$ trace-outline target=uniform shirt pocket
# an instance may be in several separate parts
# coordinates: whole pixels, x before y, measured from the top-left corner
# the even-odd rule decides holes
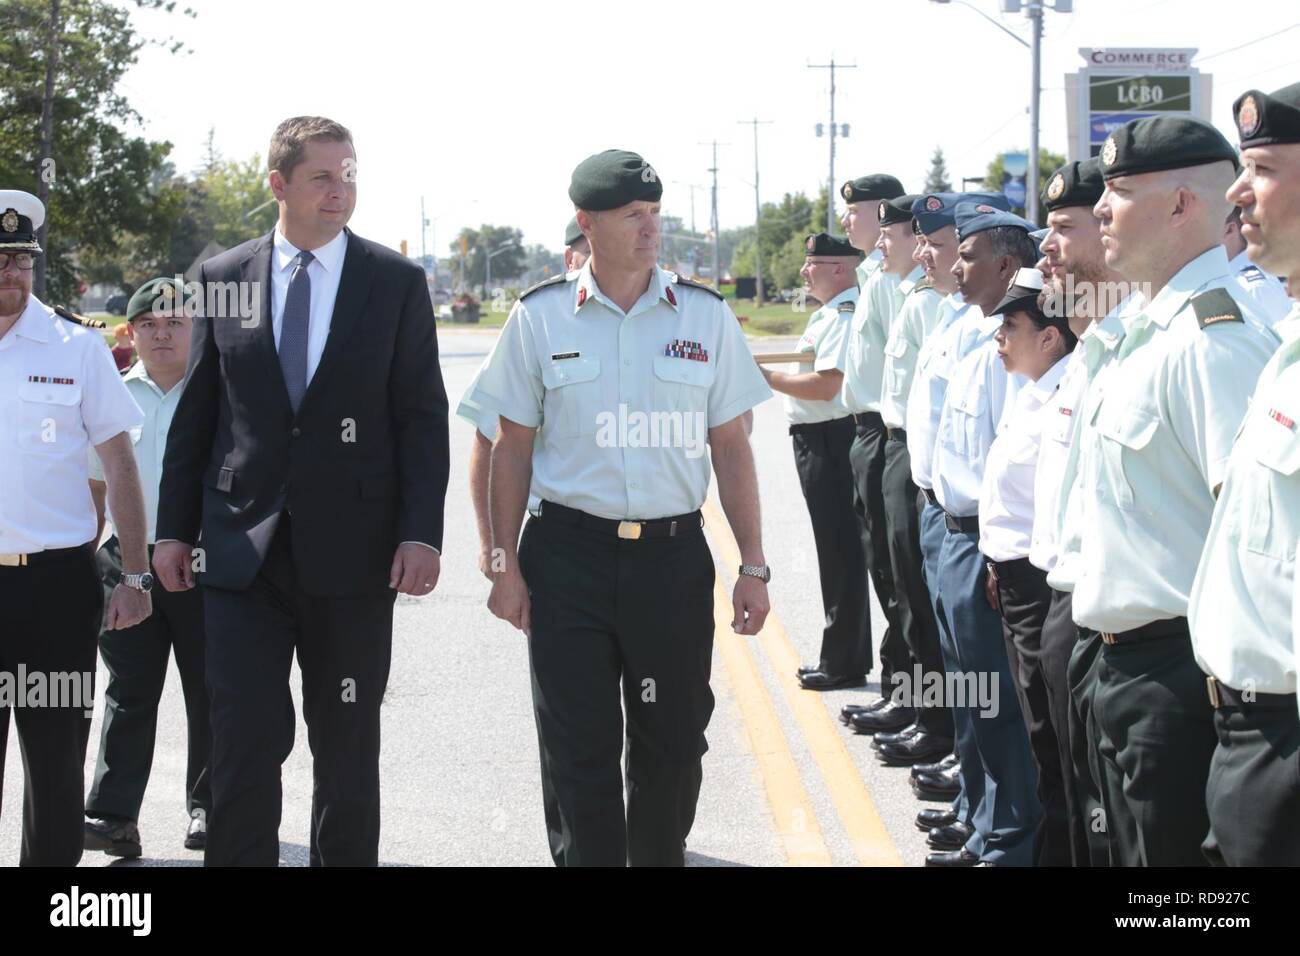
[[[707,417],[709,392],[716,376],[713,363],[660,355],[653,358],[654,381],[652,390],[654,406],[650,411],[694,413]]]
[[[1300,517],[1287,507],[1282,493],[1285,486],[1294,486],[1300,467],[1300,434],[1288,432],[1270,422],[1265,422],[1255,428],[1249,436],[1252,443],[1251,454],[1257,466],[1253,468],[1250,485],[1243,490],[1249,510],[1246,527],[1245,546],[1249,551],[1284,561],[1293,561],[1296,555],[1297,539],[1300,535]]]
[[[595,433],[601,403],[599,383],[600,361],[592,356],[551,361],[541,367],[544,390],[542,433],[562,438],[570,438]]]
[[[971,387],[958,396],[949,391],[949,413],[946,417],[947,425],[946,433],[940,436],[947,446],[959,456],[970,458],[979,446],[983,419],[988,405],[986,389],[982,383],[970,382]]]
[[[1143,409],[1124,409],[1112,417],[1099,412],[1097,427],[1105,442],[1103,446],[1102,467],[1109,487],[1113,490],[1116,502],[1122,510],[1148,512],[1159,506],[1163,491],[1163,484],[1158,467],[1153,467],[1152,454],[1147,449],[1160,427],[1160,419],[1153,412]]]
[[[18,445],[21,450],[39,454],[58,454],[70,448],[76,436],[84,433],[80,411],[83,388],[79,385],[58,385],[23,381],[18,388]]]

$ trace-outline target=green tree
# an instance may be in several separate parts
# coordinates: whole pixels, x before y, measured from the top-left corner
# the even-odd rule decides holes
[[[493,285],[497,285],[503,280],[520,276],[525,270],[527,261],[522,238],[522,231],[517,228],[484,224],[477,229],[464,228],[450,246],[453,256],[459,259],[463,239],[467,253],[465,257],[464,282],[470,288],[482,286],[486,281],[488,252],[509,244],[514,244],[492,258]]]
[[[0,175],[5,185],[47,195],[46,253],[36,279],[46,299],[68,302],[76,292],[79,259],[110,255],[125,231],[143,235],[157,230],[175,203],[160,201],[154,190],[170,144],[128,135],[122,128],[141,119],[117,88],[146,41],[133,30],[128,9],[103,0],[6,0],[0,6]],[[176,5],[156,0],[135,0],[135,7],[171,11]]]
[[[1038,194],[1041,196],[1051,175],[1066,162],[1065,156],[1051,152],[1045,148],[1039,148],[1039,177]],[[1003,187],[1004,165],[1004,153],[1000,153],[988,164],[984,184],[986,189],[1000,192]],[[1039,215],[1039,226],[1046,225],[1046,210],[1040,206]],[[1025,208],[1017,208],[1013,211],[1023,215]]]
[[[939,192],[948,192],[952,190],[952,186],[942,149],[936,145],[922,191],[926,193]]]

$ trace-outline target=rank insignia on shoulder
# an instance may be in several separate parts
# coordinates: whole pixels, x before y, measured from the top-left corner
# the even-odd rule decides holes
[[[1266,277],[1262,270],[1257,266],[1251,265],[1242,270],[1239,275],[1249,283],[1254,283],[1262,280]]]
[[[1227,321],[1244,322],[1244,319],[1236,303],[1224,288],[1215,288],[1192,298],[1191,303],[1201,328],[1206,328],[1211,325]]]
[[[916,283],[907,294],[911,294],[923,290],[934,290],[934,282],[927,276]]]
[[[856,309],[856,301],[847,301],[839,303],[838,310],[841,313],[853,313]]]
[[[104,329],[108,326],[103,321],[88,318],[74,313],[60,305],[53,306],[53,312],[61,318],[88,328],[99,329]]]
[[[673,281],[678,285],[703,290],[721,301],[725,301],[724,296],[711,286],[704,284],[682,276],[676,273],[672,273]]]
[[[540,282],[534,285],[520,294],[519,298],[521,300],[540,290],[562,282],[567,281],[570,274],[566,273],[551,277]]]

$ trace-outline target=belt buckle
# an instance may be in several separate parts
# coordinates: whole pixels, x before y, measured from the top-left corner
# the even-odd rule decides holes
[[[620,521],[618,527],[617,534],[620,539],[629,540],[637,540],[641,537],[642,529],[642,523],[633,521]]]
[[[1109,632],[1101,632],[1099,635],[1103,643],[1109,646],[1114,646],[1117,642],[1114,634]]]
[[[28,554],[0,554],[0,566],[5,567],[22,567],[27,565]]]
[[[1213,708],[1217,710],[1221,707],[1221,701],[1218,690],[1218,683],[1216,678],[1212,676],[1207,676],[1206,681],[1208,698]]]

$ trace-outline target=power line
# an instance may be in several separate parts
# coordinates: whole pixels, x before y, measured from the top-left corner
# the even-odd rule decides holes
[[[1294,29],[1300,28],[1299,22],[1242,44],[1204,56],[1195,57],[1192,62],[1199,63],[1246,48],[1260,42],[1268,40]]]

